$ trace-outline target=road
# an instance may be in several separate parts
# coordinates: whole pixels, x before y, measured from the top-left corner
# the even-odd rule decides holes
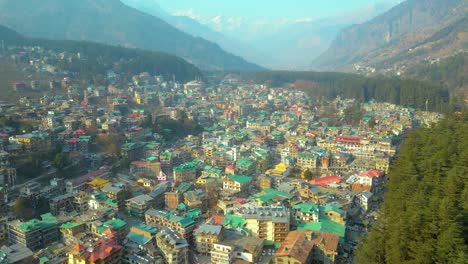
[[[55,174],[57,170],[54,168],[53,168],[48,171],[33,179],[27,181],[23,183],[15,185],[11,188],[10,189],[11,191],[15,191],[25,186],[30,183],[35,182],[36,182],[41,179],[48,177],[50,177],[54,174]]]

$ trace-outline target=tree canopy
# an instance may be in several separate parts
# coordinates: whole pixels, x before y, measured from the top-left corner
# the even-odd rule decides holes
[[[448,118],[431,128],[421,128],[412,132],[402,146],[396,161],[392,166],[388,175],[387,189],[379,217],[372,227],[368,236],[360,243],[357,254],[357,259],[359,264],[396,263],[467,263],[468,259],[468,147],[468,114]]]

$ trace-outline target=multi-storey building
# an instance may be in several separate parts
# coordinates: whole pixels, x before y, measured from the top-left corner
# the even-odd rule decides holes
[[[175,231],[183,238],[190,242],[193,241],[193,231],[195,227],[195,221],[190,217],[182,217],[178,216],[173,213],[169,213],[164,211],[160,211],[153,209],[149,209],[145,214],[145,223],[150,226],[158,226],[167,227]]]
[[[282,206],[276,207],[260,207],[248,208],[248,207],[243,210],[243,214],[246,224],[246,229],[250,230],[251,234],[256,237],[276,242],[281,242],[284,240],[290,229],[290,213],[288,209]]]
[[[222,239],[223,235],[223,230],[222,226],[216,225],[204,224],[199,227],[199,228],[195,230],[196,246],[197,251],[202,254],[209,255],[212,249],[214,244],[219,242]]]
[[[180,192],[174,191],[176,192],[166,192],[165,195],[165,206],[169,209],[176,209],[179,204],[181,203],[182,199],[182,194],[178,193]]]
[[[128,214],[139,218],[144,218],[145,213],[148,209],[153,207],[154,201],[154,200],[151,196],[144,194],[132,198],[127,200],[126,201],[126,206]]]
[[[158,247],[162,252],[166,261],[166,263],[171,264],[189,264],[188,251],[189,245],[186,240],[182,238],[174,231],[168,228],[164,228],[156,235],[156,239]]]
[[[34,263],[33,252],[28,248],[23,245],[19,244],[15,244],[15,245],[6,246],[2,246],[0,249],[0,263],[6,263],[21,264]]]
[[[187,164],[180,165],[173,168],[174,181],[177,182],[186,182],[195,180],[197,175],[196,170],[197,169],[195,165],[191,163],[185,163]]]
[[[304,169],[308,168],[309,169],[313,169],[317,168],[317,165],[318,157],[316,154],[312,153],[299,153],[297,156],[297,165],[302,168]]]
[[[248,176],[238,175],[229,175],[223,179],[223,190],[224,190],[230,193],[236,193],[245,192],[248,186],[252,180],[252,178]]]
[[[118,264],[122,262],[122,246],[118,245],[116,241],[111,237],[105,237],[87,244],[77,244],[71,248],[68,254],[68,264],[95,264],[99,263],[114,264]]]
[[[59,233],[57,220],[52,214],[48,213],[48,214],[41,215],[41,220],[35,219],[26,222],[22,222],[19,220],[15,220],[7,223],[9,242],[9,244],[20,244],[25,246],[32,250],[37,250],[46,247],[59,239]]]
[[[233,263],[234,255],[235,254],[233,248],[235,247],[232,245],[228,245],[221,242],[219,243],[215,243],[213,244],[213,248],[211,251],[211,263],[214,264],[229,264]]]

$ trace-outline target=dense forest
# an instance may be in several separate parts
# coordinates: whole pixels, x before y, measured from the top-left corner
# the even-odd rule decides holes
[[[132,74],[137,74],[143,72],[148,72],[153,75],[162,75],[168,79],[175,78],[180,81],[187,81],[192,80],[202,75],[198,68],[182,59],[176,56],[163,53],[143,50],[126,48],[84,41],[58,40],[35,39],[23,37],[15,32],[5,27],[0,26],[0,39],[8,46],[37,46],[57,52],[80,53],[86,60],[80,60],[77,59],[70,62],[63,62],[67,65],[60,65],[73,72],[78,72],[83,76],[90,76],[98,74],[104,74],[106,70],[113,69],[117,71]]]
[[[444,59],[437,63],[431,63],[429,62],[418,67],[413,68],[408,70],[407,75],[413,77],[421,79],[430,81],[445,86],[450,92],[460,87],[464,87],[468,84],[466,82],[468,78],[468,55],[465,53],[461,53]]]
[[[396,161],[392,166],[388,175],[387,189],[378,219],[373,225],[368,236],[360,243],[357,254],[358,264],[403,263],[468,263],[468,114],[450,117],[431,128],[421,128],[411,132],[403,145]]]
[[[346,98],[353,98],[363,101],[368,101],[372,99],[379,101],[392,103],[422,109],[426,109],[426,104],[429,111],[447,112],[460,111],[465,109],[465,105],[458,100],[453,100],[449,95],[449,91],[441,85],[433,84],[423,81],[408,79],[383,77],[381,76],[370,78],[354,74],[350,74],[329,72],[299,72],[277,71],[271,71],[267,72],[259,72],[253,73],[249,72],[237,73],[242,77],[255,82],[267,83],[273,86],[283,85],[287,83],[295,83],[296,88],[309,92],[312,98],[334,99],[337,95]]]

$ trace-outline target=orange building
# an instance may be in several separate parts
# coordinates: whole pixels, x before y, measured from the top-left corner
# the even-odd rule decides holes
[[[114,239],[112,232],[107,232],[108,238],[102,238],[89,244],[90,245],[77,244],[70,249],[68,257],[68,264],[105,264],[114,264],[121,263],[122,259],[122,246],[118,245]]]

